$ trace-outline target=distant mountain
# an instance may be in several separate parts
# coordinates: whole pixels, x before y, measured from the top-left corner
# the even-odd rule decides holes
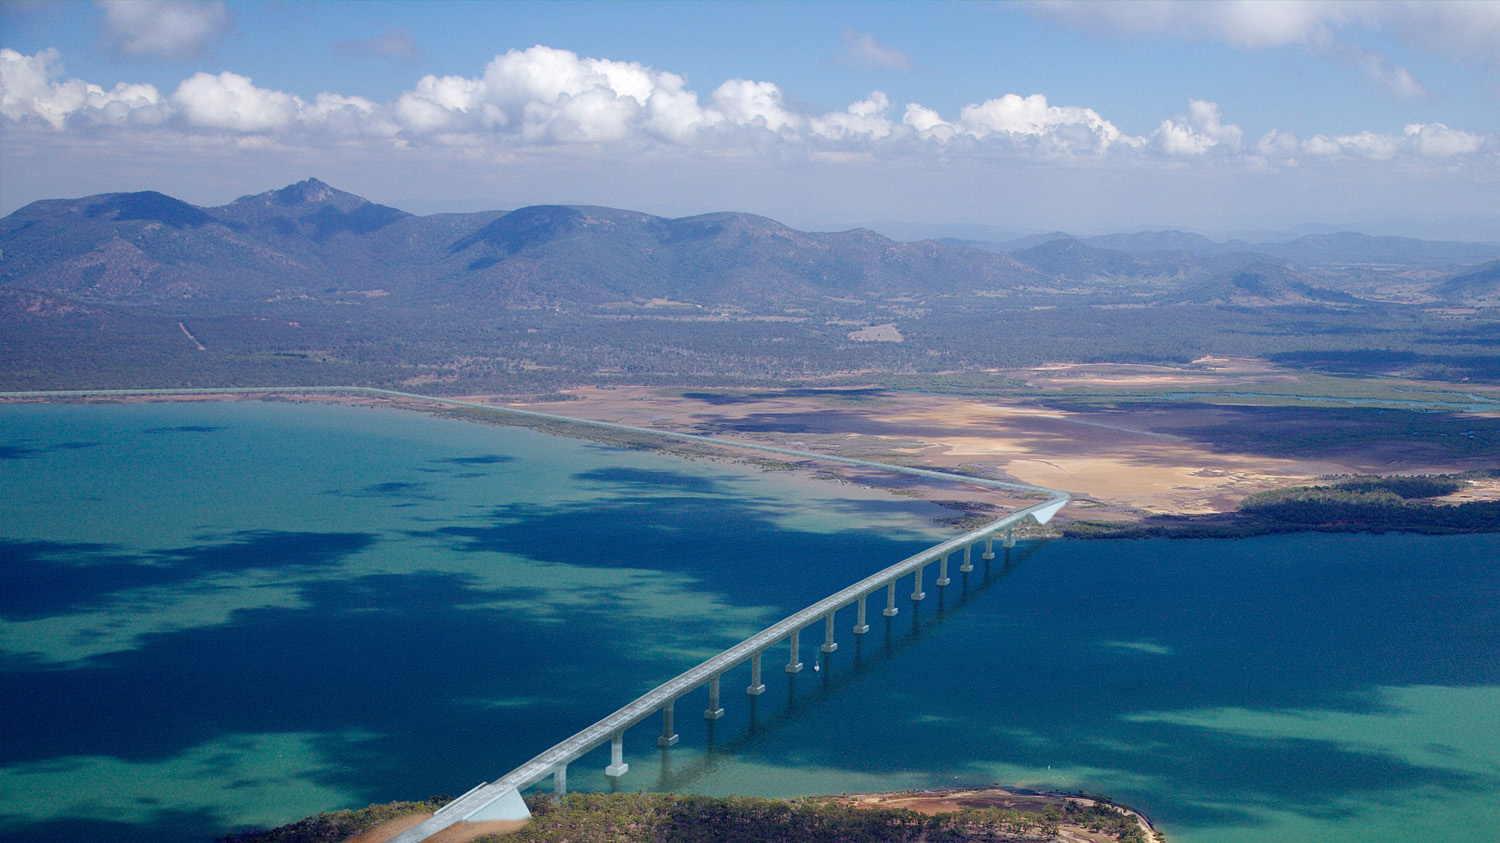
[[[1177,252],[1189,254],[1208,254],[1240,250],[1248,245],[1241,242],[1226,244],[1216,242],[1199,234],[1177,231],[1156,231],[1096,236],[1083,238],[1083,242],[1094,247],[1138,254]]]
[[[1188,287],[1178,292],[1164,295],[1160,300],[1164,303],[1219,304],[1254,307],[1313,304],[1360,304],[1362,300],[1343,292],[1312,284],[1288,264],[1252,263]]]
[[[1468,265],[1500,258],[1500,244],[1418,240],[1413,238],[1384,236],[1373,237],[1351,232],[1307,235],[1285,244],[1257,244],[1254,250],[1305,265],[1390,263],[1407,266],[1423,266],[1430,267]]]
[[[502,212],[416,217],[309,180],[282,189],[245,197],[218,208],[199,208],[156,193],[116,194],[34,203],[0,221],[0,284],[94,301],[336,295],[371,289],[414,301],[475,299],[500,304],[593,304],[634,299],[675,298],[706,304],[861,294],[920,294],[1002,288],[1036,279],[1037,271],[1008,257],[929,242],[898,243],[866,230],[806,234],[754,214],[719,213],[674,220],[631,211],[595,207],[537,206]]]
[[[1431,288],[1428,293],[1436,297],[1454,300],[1461,303],[1475,303],[1484,302],[1492,304],[1500,302],[1500,260],[1496,260],[1463,272]]]
[[[1305,235],[1289,242],[1250,242],[1243,240],[1219,242],[1195,233],[1176,231],[1151,231],[1074,238],[1062,232],[1029,236],[1004,242],[943,240],[950,244],[1005,253],[1014,253],[1063,238],[1074,239],[1090,247],[1143,256],[1179,255],[1196,258],[1219,255],[1258,255],[1257,261],[1272,258],[1288,261],[1307,267],[1322,267],[1332,265],[1391,265],[1405,267],[1425,267],[1466,266],[1500,257],[1500,244],[1479,242],[1434,241],[1388,236],[1374,237],[1352,232],[1340,232]]]
[[[333,188],[317,179],[307,180],[281,189],[241,198],[225,206],[208,209],[204,216],[221,222],[237,232],[252,234],[263,239],[295,240],[303,237],[321,243],[340,234],[357,235],[368,234],[411,216],[404,211],[371,202],[362,198]]]
[[[1177,266],[1167,267],[1126,252],[1094,247],[1072,237],[1060,237],[1032,247],[1020,249],[1011,253],[1014,258],[1056,279],[1129,278],[1161,274],[1176,274],[1181,268]]]
[[[966,243],[897,242],[866,229],[817,233],[799,231],[764,217],[728,212],[673,219],[632,211],[588,206],[534,206],[508,211],[415,216],[310,179],[216,207],[199,207],[153,191],[35,202],[0,220],[0,287],[91,303],[143,304],[179,301],[365,301],[379,295],[388,303],[430,307],[587,306],[664,298],[704,305],[744,305],[829,299],[970,294],[1164,296],[1171,301],[1294,303],[1345,301],[1299,267],[1389,262],[1439,267],[1500,257],[1500,246],[1343,234],[1311,235],[1286,244],[1219,244],[1191,233],[1164,231],[1086,238],[1046,235],[974,249]]]

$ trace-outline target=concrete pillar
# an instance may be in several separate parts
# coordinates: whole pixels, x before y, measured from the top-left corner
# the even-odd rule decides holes
[[[925,598],[925,593],[923,590],[923,576],[925,565],[919,565],[914,574],[914,590],[911,596],[911,601],[919,601]]]
[[[1013,548],[1015,545],[1015,540],[1013,534],[1013,527],[1007,527],[1006,535],[1003,546],[1006,548]]]
[[[985,550],[981,558],[986,561],[992,560],[996,557],[993,551],[993,535],[992,535],[985,538]]]
[[[826,616],[825,631],[825,641],[819,650],[824,653],[831,653],[837,650],[838,646],[834,639],[834,628],[835,612],[831,612]]]
[[[715,720],[724,715],[724,711],[720,704],[720,674],[714,674],[709,681],[709,705],[703,716],[707,720]]]
[[[554,788],[554,794],[558,796],[562,796],[566,794],[566,774],[567,764],[558,764],[553,770]]]
[[[960,568],[960,572],[964,573],[968,573],[974,570],[971,560],[971,555],[972,545],[964,547],[963,556],[963,561]]]
[[[765,687],[761,680],[761,666],[762,652],[757,652],[752,656],[751,663],[751,682],[746,691],[747,695],[754,696],[764,693]]]
[[[663,748],[672,746],[679,741],[679,735],[674,731],[673,720],[673,713],[675,700],[668,700],[663,707],[663,732],[658,741],[658,745]]]
[[[789,661],[785,667],[786,673],[793,674],[800,672],[803,666],[799,659],[800,628],[792,631],[789,637],[790,649],[790,656]]]
[[[934,584],[940,587],[947,586],[951,582],[948,575],[948,569],[949,555],[945,554],[940,560],[939,569],[939,577]]]
[[[866,621],[866,603],[868,595],[863,595],[858,599],[857,608],[857,620],[853,632],[857,635],[862,635],[868,632],[869,627]]]
[[[626,773],[630,767],[623,760],[623,730],[613,735],[611,743],[611,764],[606,768],[605,775],[616,779]]]
[[[893,580],[888,586],[887,605],[882,614],[887,617],[894,616],[899,612],[895,605],[895,598],[896,584]]]

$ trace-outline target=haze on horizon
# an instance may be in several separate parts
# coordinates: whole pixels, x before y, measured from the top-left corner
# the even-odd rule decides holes
[[[1167,226],[1219,235],[1319,225],[1441,239],[1500,239],[1500,3],[753,3],[261,3],[122,2],[0,3],[0,214],[40,199],[154,189],[206,206],[314,176],[378,202],[420,213],[511,208],[540,203],[598,204],[677,216],[721,210],[749,211],[814,230],[890,221],[910,228],[1093,232]]]

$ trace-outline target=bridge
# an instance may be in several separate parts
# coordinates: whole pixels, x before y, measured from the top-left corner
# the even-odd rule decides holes
[[[803,630],[823,624],[822,653],[837,650],[836,617],[841,610],[856,608],[852,635],[866,635],[870,599],[884,591],[883,617],[898,615],[898,582],[911,577],[910,602],[926,599],[924,585],[927,568],[937,565],[936,587],[948,586],[951,558],[960,554],[959,573],[973,571],[973,551],[982,544],[982,560],[993,560],[997,537],[1007,549],[1014,546],[1014,529],[1028,519],[1044,525],[1071,499],[1067,492],[952,473],[807,452],[753,443],[583,419],[514,408],[364,387],[308,387],[180,390],[108,390],[60,392],[0,393],[0,397],[53,398],[140,395],[311,393],[356,393],[483,409],[509,415],[769,452],[798,458],[859,466],[1009,490],[1045,498],[988,524],[906,558],[795,613],[675,677],[550,748],[493,782],[482,783],[443,807],[429,819],[391,839],[390,843],[418,843],[457,823],[496,820],[521,820],[531,817],[520,792],[551,776],[555,793],[566,793],[567,765],[609,741],[612,759],[604,773],[615,780],[629,772],[622,755],[625,731],[659,713],[662,726],[656,745],[666,748],[679,742],[674,726],[675,702],[705,686],[709,695],[703,717],[711,721],[722,716],[721,678],[725,672],[749,662],[751,679],[744,693],[753,697],[764,692],[763,662],[767,652],[785,645],[788,659],[782,670],[791,675],[801,671],[800,641]]]

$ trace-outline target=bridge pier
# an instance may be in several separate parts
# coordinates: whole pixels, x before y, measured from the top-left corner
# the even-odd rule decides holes
[[[617,778],[625,774],[629,770],[629,765],[623,762],[623,730],[614,734],[611,741],[611,763],[605,770],[606,777]]]
[[[925,593],[923,590],[923,577],[925,564],[917,567],[914,576],[914,590],[911,596],[911,601],[922,601],[925,597]]]
[[[1007,527],[1006,532],[1006,536],[1003,545],[1007,549],[1015,547],[1015,540],[1013,534],[1013,527]]]
[[[754,696],[764,693],[765,687],[761,679],[762,652],[755,652],[751,659],[751,681],[746,690],[747,695]]]
[[[869,627],[866,621],[866,603],[868,594],[859,596],[857,606],[857,620],[853,632],[857,635],[862,635],[868,632]]]
[[[939,577],[935,583],[937,586],[942,587],[949,585],[951,581],[948,575],[949,554],[945,554],[940,558],[939,569]]]
[[[835,612],[831,612],[826,616],[825,631],[825,641],[819,650],[823,653],[831,653],[837,650],[838,645],[834,640],[834,630]]]
[[[888,586],[887,601],[887,605],[882,614],[887,617],[892,617],[899,613],[895,605],[896,584],[893,580]]]
[[[679,740],[679,735],[674,731],[673,720],[673,713],[675,700],[668,700],[663,707],[663,733],[658,739],[658,746],[664,748],[675,745]]]
[[[714,674],[709,681],[709,705],[703,716],[707,720],[715,720],[723,716],[724,710],[720,704],[720,674]]]
[[[994,559],[995,555],[993,551],[993,534],[985,538],[985,550],[981,558],[987,562]]]
[[[792,631],[789,636],[790,648],[790,656],[788,664],[785,667],[785,672],[789,674],[794,674],[801,671],[803,666],[799,659],[800,628]]]
[[[971,560],[971,556],[972,544],[965,547],[963,551],[963,561],[960,567],[960,572],[965,573],[971,573],[974,569]]]
[[[566,777],[567,763],[557,764],[553,771],[554,794],[557,796],[562,796],[566,794]]]

